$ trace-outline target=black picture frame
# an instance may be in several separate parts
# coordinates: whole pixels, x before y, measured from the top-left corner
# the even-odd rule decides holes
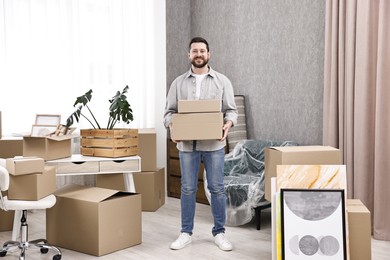
[[[347,260],[347,250],[345,196],[345,191],[341,189],[280,189],[281,210],[281,251],[283,260],[325,259]]]

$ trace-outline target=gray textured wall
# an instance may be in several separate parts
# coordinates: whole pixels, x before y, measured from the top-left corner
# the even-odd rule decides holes
[[[175,77],[189,68],[187,57],[187,45],[191,37],[201,36],[209,40],[211,55],[210,65],[215,69],[227,75],[232,81],[236,94],[242,94],[246,96],[247,119],[249,138],[254,139],[290,140],[303,144],[322,144],[322,115],[325,9],[325,1],[319,0],[166,0],[167,16],[167,88]]]

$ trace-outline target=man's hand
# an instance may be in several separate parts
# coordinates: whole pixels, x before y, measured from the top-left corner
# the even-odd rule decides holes
[[[179,140],[175,140],[172,138],[173,128],[172,124],[173,123],[169,124],[170,133],[171,139],[174,143],[176,143],[181,142]]]
[[[222,129],[223,129],[223,136],[220,140],[220,141],[224,141],[226,138],[228,134],[229,130],[233,125],[232,121],[228,120],[224,125]]]

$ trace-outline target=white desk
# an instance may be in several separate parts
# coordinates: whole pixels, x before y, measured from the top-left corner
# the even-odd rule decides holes
[[[132,172],[141,172],[141,159],[138,155],[136,156],[125,157],[115,158],[97,157],[85,156],[78,154],[74,154],[70,157],[54,160],[46,161],[46,165],[55,166],[57,170],[57,176],[84,175],[109,174],[118,173],[123,173],[126,191],[135,192],[134,182]]]
[[[56,167],[56,176],[85,175],[124,173],[124,182],[126,191],[135,192],[135,188],[133,176],[133,172],[141,172],[141,156],[135,156],[115,158],[97,157],[85,156],[78,154],[74,154],[70,157],[46,161],[45,164],[47,165]],[[12,236],[12,240],[16,240],[19,235],[21,212],[15,210],[14,224]]]

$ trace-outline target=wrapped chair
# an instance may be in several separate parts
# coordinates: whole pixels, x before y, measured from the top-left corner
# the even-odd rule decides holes
[[[265,148],[273,146],[286,146],[297,145],[296,143],[289,141],[250,140],[242,140],[237,143],[232,151],[225,155],[224,172],[224,185],[227,198],[226,220],[226,224],[230,226],[239,226],[250,222],[255,215],[256,219],[256,227],[259,231],[261,224],[261,210],[268,208],[272,205],[264,197],[265,167]],[[210,202],[210,193],[207,188],[207,179],[204,177],[206,195]]]
[[[39,248],[41,253],[47,253],[51,249],[55,251],[56,255],[53,256],[53,260],[59,260],[63,257],[60,249],[56,247],[51,245],[44,239],[37,239],[32,241],[28,241],[28,233],[27,214],[28,210],[43,209],[50,208],[55,205],[56,201],[56,197],[54,195],[50,195],[37,201],[9,200],[6,195],[3,198],[2,192],[8,191],[9,185],[9,173],[5,167],[5,163],[4,159],[0,159],[0,208],[7,211],[10,210],[14,210],[22,213],[20,222],[21,230],[20,241],[11,240],[4,243],[2,248],[0,250],[0,257],[4,257],[10,251],[19,248],[21,251],[19,258],[19,260],[25,260],[26,250],[32,247]]]

